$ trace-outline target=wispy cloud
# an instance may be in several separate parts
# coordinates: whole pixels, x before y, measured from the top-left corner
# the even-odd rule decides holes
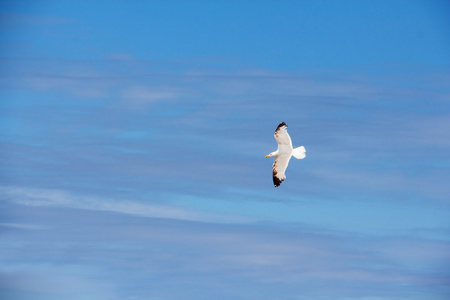
[[[285,292],[288,299],[294,299],[293,295],[300,294],[310,299],[340,299],[374,297],[385,299],[423,299],[422,294],[438,298],[448,294],[448,278],[449,244],[442,241],[411,236],[399,236],[381,237],[320,229],[303,224],[218,224],[144,215],[100,208],[93,209],[74,209],[66,205],[67,201],[62,201],[63,205],[41,205],[29,206],[30,202],[12,203],[7,208],[15,219],[25,219],[34,224],[48,226],[46,230],[35,231],[29,236],[29,228],[12,228],[2,233],[2,274],[7,275],[15,274],[28,282],[27,287],[37,294],[47,295],[48,299],[55,299],[53,295],[64,296],[71,293],[71,289],[61,289],[50,285],[56,275],[61,286],[78,281],[87,288],[84,292],[88,295],[107,293],[112,300],[127,296],[141,297],[148,293],[170,299],[179,299],[179,289],[169,288],[175,286],[182,288],[185,297],[227,299],[245,294],[249,286],[255,288],[262,294],[248,294],[247,299],[274,299]],[[18,282],[2,281],[2,289],[25,291]],[[415,290],[405,293],[404,285],[415,285]],[[61,197],[60,192],[53,195],[47,191],[48,198]],[[200,288],[193,282],[203,282]],[[27,243],[20,243],[27,236]],[[86,278],[96,279],[87,282]]]

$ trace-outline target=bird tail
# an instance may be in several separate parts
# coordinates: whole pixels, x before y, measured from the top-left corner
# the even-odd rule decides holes
[[[300,146],[300,147],[293,149],[292,155],[297,159],[302,159],[306,157],[306,151],[304,147],[305,146]]]

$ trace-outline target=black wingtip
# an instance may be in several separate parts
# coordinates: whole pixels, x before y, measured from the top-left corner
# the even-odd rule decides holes
[[[286,123],[285,122],[281,122],[277,127],[277,131],[280,127],[286,126],[287,127]]]
[[[280,180],[278,177],[274,176],[273,177],[273,182],[275,187],[279,187],[283,180]]]

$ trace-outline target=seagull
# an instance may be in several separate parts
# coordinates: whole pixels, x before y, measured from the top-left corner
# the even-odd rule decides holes
[[[306,157],[306,151],[304,146],[293,148],[291,139],[287,131],[287,125],[282,121],[278,126],[275,131],[274,136],[278,144],[278,149],[264,157],[275,157],[276,159],[273,164],[273,182],[275,187],[277,187],[286,179],[285,171],[289,163],[291,156],[293,156],[298,159],[302,159]]]

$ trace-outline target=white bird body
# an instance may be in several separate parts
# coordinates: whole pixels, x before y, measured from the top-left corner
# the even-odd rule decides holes
[[[273,178],[274,186],[277,187],[286,179],[285,171],[289,163],[291,157],[293,156],[298,159],[302,159],[306,157],[306,149],[302,146],[295,148],[293,148],[291,139],[287,131],[287,126],[283,121],[278,126],[275,132],[274,136],[278,144],[278,149],[265,157],[275,157],[276,159],[273,165]]]

